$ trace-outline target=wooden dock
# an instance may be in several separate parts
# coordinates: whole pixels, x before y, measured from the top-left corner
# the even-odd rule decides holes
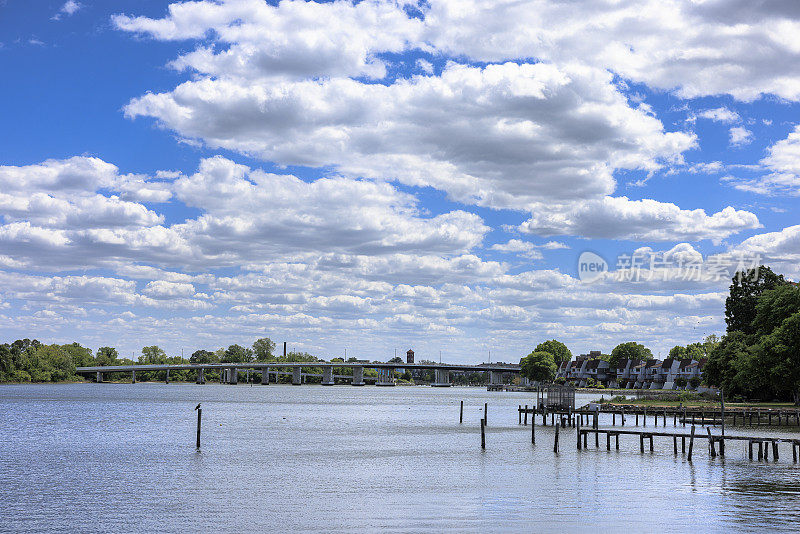
[[[637,426],[647,426],[649,417],[655,427],[660,423],[666,427],[668,419],[672,419],[673,425],[687,425],[714,426],[722,424],[723,414],[722,409],[677,407],[647,407],[632,405],[600,405],[595,409],[590,409],[587,405],[570,412],[570,417],[578,416],[583,424],[597,413],[612,415],[612,425],[616,426],[618,421],[623,427],[627,423],[632,423]],[[800,427],[800,409],[790,409],[786,408],[774,409],[737,408],[725,408],[724,417],[726,426],[757,426]],[[541,409],[528,406],[519,408],[521,414],[532,414],[541,413]]]
[[[720,457],[725,455],[725,443],[729,441],[746,441],[748,445],[748,456],[749,460],[754,460],[754,447],[757,446],[758,461],[768,460],[770,447],[772,451],[773,462],[779,460],[779,444],[786,443],[791,444],[793,461],[797,464],[800,451],[800,439],[768,437],[762,436],[730,436],[712,435],[710,429],[707,429],[707,435],[697,434],[694,425],[690,433],[678,433],[609,429],[579,428],[577,432],[577,450],[587,449],[588,435],[592,433],[595,437],[595,447],[599,449],[599,436],[603,433],[606,437],[606,449],[611,451],[611,439],[615,439],[615,448],[619,450],[619,435],[639,436],[640,452],[645,453],[645,442],[648,442],[650,453],[654,450],[653,437],[659,437],[672,438],[674,455],[678,455],[678,438],[681,438],[681,453],[686,453],[686,440],[689,440],[688,454],[687,459],[691,460],[693,445],[695,439],[707,440],[711,457],[716,458],[718,445]]]

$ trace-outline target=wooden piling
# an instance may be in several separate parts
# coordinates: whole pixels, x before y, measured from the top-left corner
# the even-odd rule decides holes
[[[681,452],[682,454],[686,452],[686,442],[685,437],[682,436],[681,439]]]
[[[528,409],[528,405],[525,405],[524,424],[526,427],[528,423],[528,415],[527,411]]]
[[[607,434],[606,432],[607,440],[607,444],[606,442],[607,447],[607,451],[610,451],[611,433],[609,431]]]
[[[798,445],[794,440],[792,443],[793,463],[797,463],[798,459],[798,455],[797,451]]]
[[[777,440],[772,442],[773,456],[773,462],[777,462],[779,458],[778,449],[778,444]]]
[[[675,436],[673,436],[673,445],[674,455],[678,456],[676,455],[678,454],[677,447],[677,437]]]
[[[484,406],[484,414],[483,421],[484,419],[484,424],[487,424],[488,422],[487,416],[488,408],[488,403],[485,403]]]
[[[554,449],[554,453],[558,453],[559,435],[559,425],[555,425]]]
[[[532,415],[531,424],[531,441],[535,446],[535,407],[534,410],[534,414]]]
[[[690,435],[689,447],[687,456],[687,460],[691,461],[692,454],[693,448],[693,443],[695,431],[695,425],[692,425]]]
[[[764,458],[763,446],[763,442],[762,441],[758,441],[758,461],[762,461]]]
[[[643,410],[643,426],[647,427],[646,426],[647,414],[646,406]]]
[[[522,424],[522,405],[518,405],[518,424]],[[526,407],[527,409],[527,404]]]
[[[748,440],[748,458],[751,462],[753,459],[753,442],[752,440]]]
[[[639,424],[639,416],[638,411],[635,416],[635,423],[637,427]]]
[[[199,403],[195,409],[197,412],[197,416],[196,439],[196,449],[200,449],[201,440],[200,442],[201,434],[201,424],[202,410]]]
[[[485,419],[481,419],[480,421],[481,431],[481,445],[482,449],[486,449],[485,438]]]
[[[644,434],[640,434],[639,436],[640,440],[640,451],[643,455],[644,451]]]
[[[464,402],[462,399],[460,402],[460,412],[459,423],[462,424],[463,422],[463,414]]]
[[[581,433],[580,422],[578,422],[576,434],[577,440],[576,446],[577,444],[577,450],[581,451]]]
[[[706,426],[707,430],[709,445],[710,455],[712,459],[716,457],[716,452],[712,435],[710,427]]]
[[[625,426],[625,410],[626,409],[622,408],[621,413],[621,425],[624,426]]]

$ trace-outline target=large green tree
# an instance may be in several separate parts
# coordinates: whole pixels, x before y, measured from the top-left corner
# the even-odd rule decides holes
[[[112,347],[100,347],[96,352],[95,360],[97,365],[104,366],[114,365],[118,363],[119,355],[116,349]]]
[[[771,333],[761,338],[759,342],[754,348],[751,362],[760,373],[766,372],[766,377],[771,387],[780,398],[792,398],[795,403],[800,405],[800,312],[796,312],[782,321],[780,325]]]
[[[521,371],[523,375],[533,381],[546,382],[553,380],[557,370],[557,366],[551,353],[543,351],[534,351],[520,360]]]
[[[651,350],[641,344],[631,341],[618,344],[612,351],[609,363],[612,369],[616,368],[619,361],[624,359],[645,360],[653,358]]]
[[[230,345],[225,351],[221,361],[227,363],[245,363],[250,362],[253,354],[252,350],[248,349],[237,344]]]
[[[547,352],[551,355],[557,367],[560,363],[572,360],[572,354],[565,344],[554,339],[540,343],[534,350],[534,352]]]
[[[167,357],[165,351],[158,346],[154,345],[155,346],[147,346],[142,348],[142,355],[138,359],[140,364],[167,364]]]
[[[769,267],[761,265],[757,268],[738,272],[733,276],[729,295],[726,299],[725,310],[725,318],[728,332],[741,331],[749,335],[754,332],[753,322],[756,316],[756,306],[760,295],[765,291],[774,289],[787,283],[782,275],[777,275]]]
[[[193,364],[198,364],[215,363],[219,361],[214,353],[203,349],[201,349],[193,352],[188,361]]]
[[[274,360],[274,351],[277,345],[268,337],[260,338],[255,341],[252,346],[252,351],[256,361],[265,362]]]

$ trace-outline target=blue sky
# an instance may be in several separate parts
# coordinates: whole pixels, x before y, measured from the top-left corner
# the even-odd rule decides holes
[[[159,344],[173,354],[269,337],[326,358],[347,353],[380,360],[407,349],[457,362],[519,359],[543,339],[563,339],[575,353],[610,349],[618,343],[636,339],[659,353],[724,330],[723,310],[728,281],[710,267],[760,260],[797,280],[800,251],[797,198],[800,188],[800,53],[793,41],[800,24],[791,2],[633,2],[628,6],[585,5],[571,10],[547,1],[484,3],[304,2],[25,2],[8,0],[0,6],[0,295],[0,332],[6,340],[25,337],[98,346],[109,344],[136,356],[144,345]],[[583,251],[597,252],[615,270],[620,255],[644,257],[647,268],[630,281],[617,269],[590,283],[579,277],[578,259]],[[688,280],[687,262],[704,271]]]

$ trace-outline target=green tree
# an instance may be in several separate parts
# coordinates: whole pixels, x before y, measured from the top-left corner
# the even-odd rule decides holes
[[[557,366],[561,363],[572,359],[572,354],[565,344],[554,339],[540,343],[532,352],[546,352],[552,355],[553,360]]]
[[[732,279],[729,295],[726,299],[725,312],[725,318],[727,326],[727,332],[741,331],[749,335],[754,332],[753,322],[756,316],[756,306],[760,295],[765,291],[774,289],[787,283],[782,275],[777,275],[768,267],[762,265],[758,268],[737,272]]]
[[[100,347],[96,352],[95,361],[97,365],[101,366],[105,366],[116,365],[118,361],[119,355],[116,349],[112,347]]]
[[[199,364],[214,363],[218,362],[216,355],[212,352],[205,350],[201,349],[192,353],[188,361],[193,364]]]
[[[738,376],[741,369],[749,357],[749,349],[746,335],[741,331],[734,331],[723,336],[721,340],[710,353],[708,361],[703,371],[703,377],[707,384],[722,388],[731,395],[738,394],[748,394],[750,388],[744,388],[747,381],[744,376]]]
[[[761,338],[759,342],[754,348],[751,362],[758,371],[762,373],[766,371],[768,382],[777,395],[781,397],[790,397],[796,405],[800,405],[800,312],[796,312],[782,321],[780,325],[771,333]]]
[[[274,351],[277,345],[268,337],[258,339],[253,343],[252,350],[256,361],[265,362],[274,360]]]
[[[557,370],[557,366],[551,353],[543,351],[534,351],[520,360],[521,371],[524,376],[533,381],[545,382],[552,381]]]
[[[620,360],[626,359],[641,360],[653,359],[652,351],[643,345],[632,341],[619,344],[612,350],[611,357],[609,364],[612,369],[616,368]]]
[[[752,333],[755,341],[771,333],[782,325],[783,321],[800,311],[800,288],[791,284],[785,284],[773,289],[763,291],[757,301],[755,309],[756,313],[752,323]]]
[[[138,359],[140,364],[167,364],[167,356],[163,349],[155,345],[151,346],[143,347],[142,354]]]
[[[251,361],[252,354],[252,350],[248,349],[237,344],[230,345],[225,351],[221,361],[227,363],[246,363]]]

